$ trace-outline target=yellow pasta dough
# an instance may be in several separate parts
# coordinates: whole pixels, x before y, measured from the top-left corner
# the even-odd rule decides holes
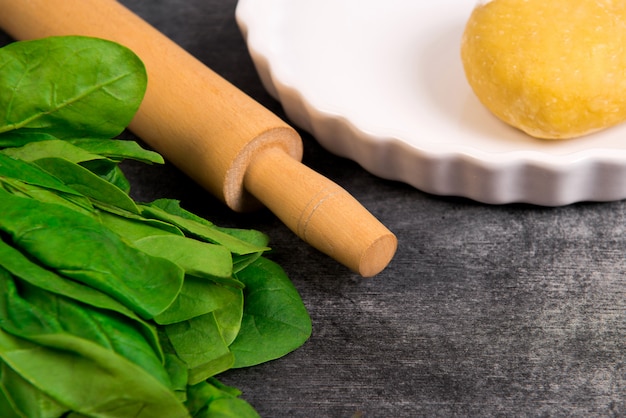
[[[578,137],[613,126],[626,120],[626,0],[494,0],[477,5],[467,23],[461,43],[461,56],[468,82],[479,99],[491,112],[507,123],[535,137],[553,139]]]

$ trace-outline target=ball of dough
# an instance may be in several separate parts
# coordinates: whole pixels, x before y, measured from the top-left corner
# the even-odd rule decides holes
[[[493,0],[487,2],[483,1],[474,9],[466,25],[461,44],[461,56],[468,82],[478,98],[492,113],[509,124],[535,137],[549,139],[571,138],[584,135],[610,127],[626,120],[626,0]]]

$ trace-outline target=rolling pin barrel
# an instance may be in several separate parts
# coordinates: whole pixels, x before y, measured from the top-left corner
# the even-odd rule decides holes
[[[297,132],[278,117],[221,77],[132,12],[114,0],[0,0],[0,27],[15,39],[24,40],[51,36],[78,35],[97,37],[114,41],[131,49],[144,62],[148,76],[148,85],[145,97],[129,128],[143,140],[189,176],[236,211],[246,211],[257,207],[262,203],[275,213],[292,231],[318,249],[364,276],[373,276],[386,267],[396,250],[396,237],[343,189],[301,164],[302,142]]]

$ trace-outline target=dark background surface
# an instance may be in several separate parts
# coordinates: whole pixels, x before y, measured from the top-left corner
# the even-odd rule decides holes
[[[556,209],[522,205],[488,206],[463,199],[428,195],[405,185],[373,177],[353,162],[333,156],[321,148],[312,137],[302,132],[305,148],[304,163],[343,186],[399,237],[399,250],[388,268],[375,278],[363,279],[300,241],[268,211],[236,215],[171,166],[124,165],[133,186],[133,196],[141,202],[163,197],[180,199],[183,206],[223,226],[251,227],[270,234],[274,251],[272,259],[282,265],[298,289],[313,319],[313,336],[303,347],[282,359],[248,369],[228,371],[220,379],[243,390],[244,396],[264,417],[346,417],[491,416],[626,416],[626,202],[576,204]],[[284,118],[281,106],[266,93],[260,83],[234,19],[236,0],[123,0],[125,4],[224,77]],[[0,33],[0,45],[11,40]]]

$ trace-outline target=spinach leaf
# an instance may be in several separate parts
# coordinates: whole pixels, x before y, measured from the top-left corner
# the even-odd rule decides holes
[[[175,396],[182,402],[180,403],[187,401],[188,371],[186,364],[179,358],[175,355],[173,349],[170,348],[169,352],[165,354],[165,361],[164,365],[170,378],[171,386],[170,386]],[[164,343],[169,343],[166,336],[164,338]]]
[[[92,160],[83,162],[80,165],[84,167],[106,181],[112,184],[127,194],[130,192],[130,183],[117,163],[108,159],[100,159],[96,160]]]
[[[218,325],[219,331],[226,345],[230,346],[239,333],[243,317],[244,302],[243,289],[237,289],[229,288],[234,297],[228,299],[223,301],[223,305],[214,311],[213,314]]]
[[[171,223],[175,225],[188,235],[194,238],[221,245],[227,248],[233,253],[239,255],[244,255],[258,253],[267,251],[269,248],[255,245],[242,240],[221,231],[210,224],[188,217],[185,212],[177,214],[169,212],[159,207],[158,200],[147,205],[140,205],[141,213],[145,216]]]
[[[173,235],[163,235],[159,234],[141,238],[133,243],[136,247],[153,256],[165,258],[182,267],[186,274],[198,277],[209,279],[218,278],[223,279],[230,278],[232,274],[232,260],[230,251],[222,246],[199,241],[190,238]],[[232,280],[233,284],[238,283]]]
[[[135,213],[139,213],[139,209],[133,200],[122,190],[83,167],[73,163],[63,158],[56,158],[49,157],[34,161],[36,165],[63,181],[66,185],[88,197],[96,201],[115,206],[122,209]]]
[[[11,195],[0,189],[0,229],[11,236],[13,244],[26,252],[32,257],[60,274],[105,292],[136,312],[143,318],[151,318],[165,310],[176,297],[182,285],[184,272],[180,267],[165,259],[153,257],[130,246],[91,217],[69,210],[62,206],[40,202]]]
[[[233,367],[238,368],[251,366],[281,357],[299,347],[310,337],[312,328],[311,321],[297,291],[280,266],[266,258],[262,257],[235,276],[246,285],[244,292],[244,313],[240,331],[237,337],[230,347],[236,359]]]
[[[12,43],[0,49],[0,59],[3,75],[0,80],[0,134],[16,132],[39,136],[43,133],[60,138],[98,137],[111,138],[119,134],[127,127],[143,99],[147,79],[144,65],[133,52],[113,42],[87,37],[76,36],[72,37],[53,37]]]
[[[263,253],[259,252],[254,253],[242,255],[233,254],[233,274],[237,273],[244,269],[261,257]]]
[[[29,143],[23,146],[15,148],[7,148],[1,152],[13,158],[29,162],[35,161],[39,159],[52,157],[63,158],[74,163],[78,163],[98,159],[105,159],[105,157],[89,152],[82,148],[76,146],[67,141],[56,139]],[[108,142],[115,142],[110,140],[105,140]]]
[[[89,340],[125,357],[148,372],[163,384],[169,385],[168,375],[162,365],[162,353],[155,351],[137,328],[130,322],[112,312],[105,312],[30,285],[26,283],[20,283],[20,293],[17,289],[17,284],[8,274],[1,274],[0,279],[0,328],[14,335],[35,342],[40,335],[67,334]]]
[[[230,368],[234,360],[233,356],[220,333],[218,325],[213,314],[209,313],[189,320],[165,326],[167,336],[177,356],[185,363],[189,370],[188,383],[192,385],[207,379]]]
[[[130,185],[124,174],[117,164],[124,159],[132,159],[148,163],[163,163],[163,158],[157,153],[143,149],[134,141],[86,138],[87,139],[70,139],[66,140],[52,139],[28,143],[20,147],[8,148],[1,152],[16,159],[31,162],[46,158],[61,158],[79,164],[108,182],[116,186],[125,193],[130,192]]]
[[[30,133],[22,131],[10,131],[12,132],[4,133],[0,134],[0,148],[13,147],[20,147],[33,142],[52,140],[59,139],[52,135],[42,132],[36,132]]]
[[[0,188],[12,194],[17,196],[30,198],[41,202],[57,204],[87,215],[93,215],[94,208],[89,199],[83,196],[77,196],[54,191],[41,187],[28,184],[15,179],[8,178],[0,179]]]
[[[98,219],[105,227],[113,231],[130,242],[134,242],[143,238],[158,235],[165,235],[170,234],[180,236],[184,236],[183,232],[173,225],[158,220],[148,219],[130,212],[118,208],[113,206],[103,205],[98,205],[100,210],[97,211]]]
[[[81,165],[108,182],[113,184],[128,194],[130,188],[130,184],[119,168],[117,162],[97,154],[92,153],[80,147],[73,145],[70,142],[56,139],[30,143],[18,148],[9,148],[2,151],[6,155],[26,161],[33,162],[40,159],[53,157],[56,158],[63,158],[73,163]],[[116,142],[111,140],[99,140],[102,142]]]
[[[80,198],[84,197],[79,192],[73,189],[54,176],[38,167],[25,161],[11,157],[0,152],[0,182],[5,182],[9,179],[13,179],[31,185],[62,193],[63,194],[72,195]]]
[[[191,276],[186,276],[183,286],[176,300],[162,313],[153,319],[157,324],[164,325],[182,322],[205,314],[222,310],[227,310],[228,312],[220,317],[225,327],[229,328],[233,327],[232,322],[234,322],[238,332],[243,306],[241,303],[243,296],[241,289],[234,288],[229,286],[222,286],[209,281]]]
[[[52,399],[71,410],[83,415],[116,418],[131,416],[137,418],[150,418],[161,416],[176,418],[189,418],[188,412],[171,390],[157,381],[153,376],[126,359],[92,342],[65,334],[57,334],[37,337],[37,343],[27,341],[0,329],[0,358],[12,369]]]
[[[166,199],[164,198],[155,200],[147,205],[148,206],[154,208],[158,208],[164,211],[169,214],[201,224],[207,226],[212,227],[216,227],[213,223],[185,209],[180,206],[180,201],[173,199]]]
[[[214,226],[214,228],[220,231],[235,237],[241,240],[257,246],[263,248],[267,248],[269,241],[269,237],[264,233],[260,231],[247,229],[233,228],[229,228]]]
[[[93,211],[93,206],[89,199],[67,186],[57,178],[42,170],[36,166],[21,160],[14,159],[5,155],[0,150],[0,187],[13,194],[25,196],[51,203],[55,203],[67,206],[81,212],[86,213]]]
[[[0,239],[0,257],[1,262],[0,275],[4,270],[13,276],[34,286],[87,304],[96,308],[115,312],[126,317],[128,322],[133,324],[142,334],[145,339],[151,346],[156,353],[161,351],[156,331],[151,325],[141,319],[131,310],[105,293],[80,283],[60,276],[54,272],[44,268],[32,262],[20,252]]]
[[[156,152],[144,149],[136,141],[122,140],[119,139],[114,141],[108,140],[102,140],[95,138],[79,138],[77,139],[67,139],[68,142],[89,152],[95,154],[117,161],[128,159],[139,161],[145,163],[163,164],[164,160],[162,156]]]
[[[0,362],[0,408],[3,418],[36,417],[60,417],[69,412],[70,412],[66,406],[60,404],[38,389],[9,367],[4,362]],[[5,394],[4,405],[2,401],[2,394]],[[14,415],[10,415],[12,411]]]
[[[224,385],[212,377],[206,381],[193,385],[189,386],[188,393],[187,407],[194,418],[236,417],[241,418],[259,418],[258,413],[246,402],[238,396],[242,393],[238,390]]]

